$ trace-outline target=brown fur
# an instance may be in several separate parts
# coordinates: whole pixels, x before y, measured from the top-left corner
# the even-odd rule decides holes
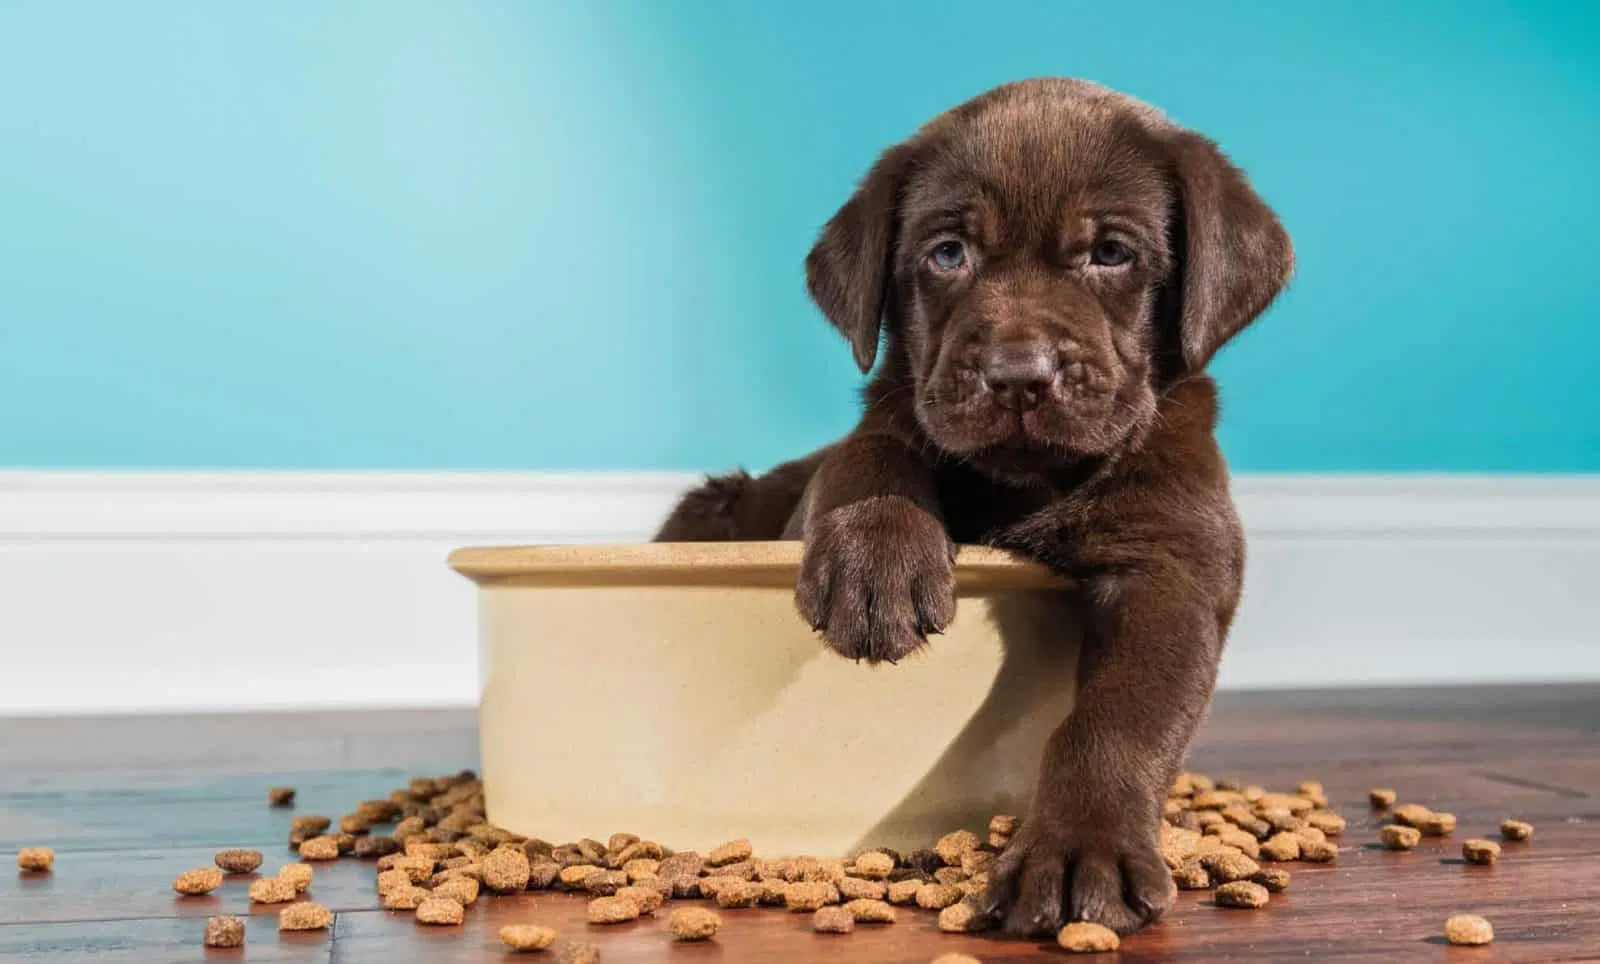
[[[850,658],[894,662],[925,644],[954,617],[953,546],[972,541],[1006,548],[1075,579],[1081,587],[1086,632],[1077,707],[1051,739],[1030,813],[993,869],[986,910],[1013,935],[1050,934],[1066,920],[1093,920],[1125,932],[1156,919],[1172,901],[1173,886],[1158,849],[1159,807],[1209,699],[1243,576],[1244,544],[1214,433],[1218,399],[1204,367],[1218,349],[1268,307],[1292,274],[1292,246],[1276,218],[1216,146],[1130,98],[1084,82],[1044,78],[1000,87],[942,115],[883,156],[825,229],[806,262],[811,294],[868,372],[886,340],[884,363],[868,383],[861,422],[843,441],[755,480],[740,473],[712,481],[686,498],[659,536],[664,539],[805,539],[796,606],[832,647]]]

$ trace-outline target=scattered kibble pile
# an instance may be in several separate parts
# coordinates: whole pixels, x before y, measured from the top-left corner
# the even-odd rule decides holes
[[[701,856],[626,833],[559,844],[515,834],[487,823],[480,781],[469,770],[452,776],[414,779],[385,798],[364,801],[345,816],[295,815],[288,844],[302,859],[249,883],[249,901],[279,905],[280,930],[324,930],[334,919],[328,908],[303,898],[316,875],[312,863],[348,856],[375,859],[377,897],[385,908],[412,913],[419,925],[458,926],[482,893],[501,895],[551,889],[585,895],[589,924],[606,927],[653,915],[671,900],[703,899],[722,909],[764,907],[809,915],[811,929],[822,934],[850,934],[860,925],[892,925],[901,906],[938,913],[938,930],[959,934],[983,930],[987,922],[976,907],[995,859],[1021,827],[1017,816],[995,815],[984,838],[966,829],[949,833],[927,848],[903,854],[884,848],[865,851],[849,859],[758,856],[749,839],[732,839]],[[1210,890],[1218,908],[1258,909],[1291,885],[1291,871],[1268,863],[1336,861],[1346,820],[1332,809],[1322,784],[1307,781],[1287,793],[1186,772],[1174,782],[1163,810],[1161,851],[1179,889]],[[1458,823],[1453,814],[1401,800],[1393,789],[1369,790],[1370,805],[1394,820],[1379,829],[1379,841],[1389,850],[1408,851],[1426,836],[1448,836]],[[535,923],[502,926],[499,936],[509,952],[555,951],[552,959],[565,964],[598,963],[599,949]],[[263,862],[259,850],[223,850],[214,855],[215,866],[186,870],[172,887],[184,896],[210,894],[230,875],[254,874]],[[714,940],[723,919],[705,905],[683,905],[667,915],[667,932],[675,942]],[[1098,924],[1079,922],[1062,928],[1056,942],[1071,953],[1116,951],[1119,936]],[[1445,937],[1451,944],[1485,944],[1494,940],[1492,926],[1481,917],[1460,913],[1445,923]],[[210,917],[202,941],[211,948],[243,945],[245,923],[238,917]],[[1461,844],[1467,864],[1494,864],[1503,853],[1500,843],[1476,837]],[[46,874],[55,866],[53,850],[35,846],[18,852],[19,869]],[[1523,821],[1507,818],[1498,830],[1505,841],[1527,841],[1535,828]],[[281,786],[268,792],[271,806],[291,806],[295,790]],[[969,961],[962,955],[941,955],[940,961]]]

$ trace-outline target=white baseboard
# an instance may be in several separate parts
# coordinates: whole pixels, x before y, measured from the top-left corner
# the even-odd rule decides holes
[[[0,632],[9,683],[0,693],[0,715],[250,708],[468,705],[476,701],[475,614],[472,586],[445,568],[445,554],[462,545],[629,541],[646,538],[693,476],[674,474],[150,473],[0,472]],[[1600,678],[1600,478],[1244,476],[1234,486],[1251,535],[1246,597],[1224,664],[1223,686],[1251,688]]]

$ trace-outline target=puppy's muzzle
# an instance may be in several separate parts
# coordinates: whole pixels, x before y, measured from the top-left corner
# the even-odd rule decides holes
[[[985,387],[998,407],[1024,413],[1035,408],[1048,397],[1061,375],[1062,367],[1060,355],[1050,346],[1042,342],[1027,341],[1002,343],[988,348],[980,356],[979,369]]]

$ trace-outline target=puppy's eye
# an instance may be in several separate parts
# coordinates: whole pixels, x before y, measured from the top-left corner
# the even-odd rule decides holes
[[[1133,253],[1125,244],[1112,240],[1108,240],[1097,243],[1091,251],[1091,263],[1098,266],[1113,267],[1126,265],[1133,260]]]
[[[966,262],[967,258],[964,246],[960,241],[946,241],[936,246],[931,253],[929,259],[932,265],[941,270],[952,271],[960,269]]]

